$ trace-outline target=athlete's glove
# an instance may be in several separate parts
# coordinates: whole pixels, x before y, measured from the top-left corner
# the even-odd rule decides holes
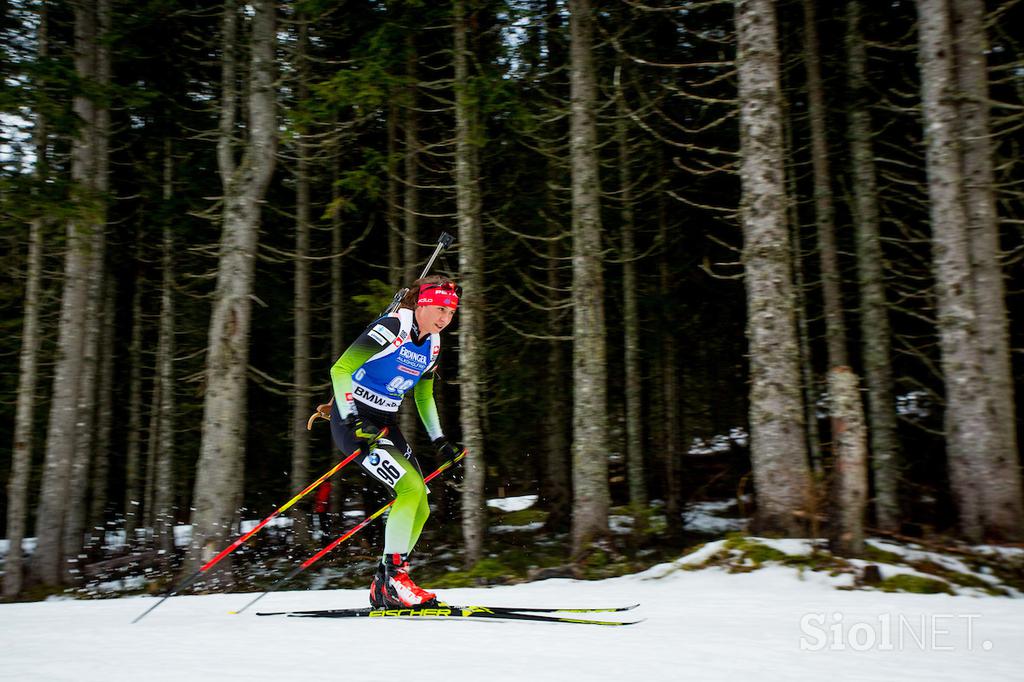
[[[371,444],[383,435],[381,429],[375,425],[363,419],[354,413],[351,413],[343,420],[345,425],[353,435],[354,439],[360,441],[364,441],[367,445]]]
[[[441,464],[451,461],[461,453],[464,448],[461,444],[449,442],[446,438],[442,437],[432,442],[438,456],[438,463]],[[444,475],[448,481],[456,484],[461,483],[463,476],[463,470],[459,462],[447,469]]]

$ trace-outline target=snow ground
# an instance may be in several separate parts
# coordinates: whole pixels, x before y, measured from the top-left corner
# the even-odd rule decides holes
[[[0,679],[45,681],[373,679],[392,674],[408,679],[444,682],[522,680],[790,680],[1021,680],[1024,662],[1024,600],[1001,597],[974,597],[835,590],[835,580],[817,572],[800,576],[791,569],[772,565],[750,573],[731,574],[721,569],[679,570],[687,560],[661,565],[640,574],[600,581],[551,580],[501,587],[443,590],[439,596],[453,603],[531,606],[607,606],[640,602],[640,609],[617,615],[645,620],[630,627],[608,628],[582,625],[486,621],[334,620],[258,617],[251,611],[363,606],[367,595],[363,589],[274,593],[242,615],[228,615],[251,600],[251,594],[172,597],[136,625],[130,621],[155,602],[147,597],[87,601],[67,600],[0,605]]]

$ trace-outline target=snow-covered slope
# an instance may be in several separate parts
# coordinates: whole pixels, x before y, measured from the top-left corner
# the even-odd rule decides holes
[[[1002,597],[898,594],[839,590],[822,576],[775,565],[736,575],[719,568],[690,571],[666,564],[637,575],[594,582],[555,580],[491,588],[443,590],[440,596],[450,602],[529,606],[594,606],[642,603],[640,608],[625,615],[646,620],[624,629],[580,625],[483,621],[335,620],[228,615],[252,599],[248,594],[173,597],[135,626],[129,622],[154,601],[142,597],[89,601],[63,600],[0,606],[0,680],[365,680],[394,679],[448,682],[510,680],[685,680],[689,681],[786,680],[1020,680],[1024,674],[1024,600]],[[365,591],[275,592],[257,606],[266,610],[364,606]]]

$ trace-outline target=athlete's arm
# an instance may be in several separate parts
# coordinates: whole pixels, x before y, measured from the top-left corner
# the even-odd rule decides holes
[[[345,418],[355,410],[352,394],[352,375],[368,360],[396,339],[401,323],[398,318],[388,317],[379,320],[365,330],[344,352],[332,367],[330,372],[336,402],[341,418]]]
[[[425,372],[414,388],[414,397],[418,413],[431,441],[445,437],[441,427],[438,412],[433,394],[433,387],[436,364]]]

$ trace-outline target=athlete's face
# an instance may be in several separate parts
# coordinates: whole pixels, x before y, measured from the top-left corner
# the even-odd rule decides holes
[[[455,311],[449,307],[432,305],[426,305],[416,307],[416,320],[421,332],[425,333],[439,333],[449,325],[453,318]]]

